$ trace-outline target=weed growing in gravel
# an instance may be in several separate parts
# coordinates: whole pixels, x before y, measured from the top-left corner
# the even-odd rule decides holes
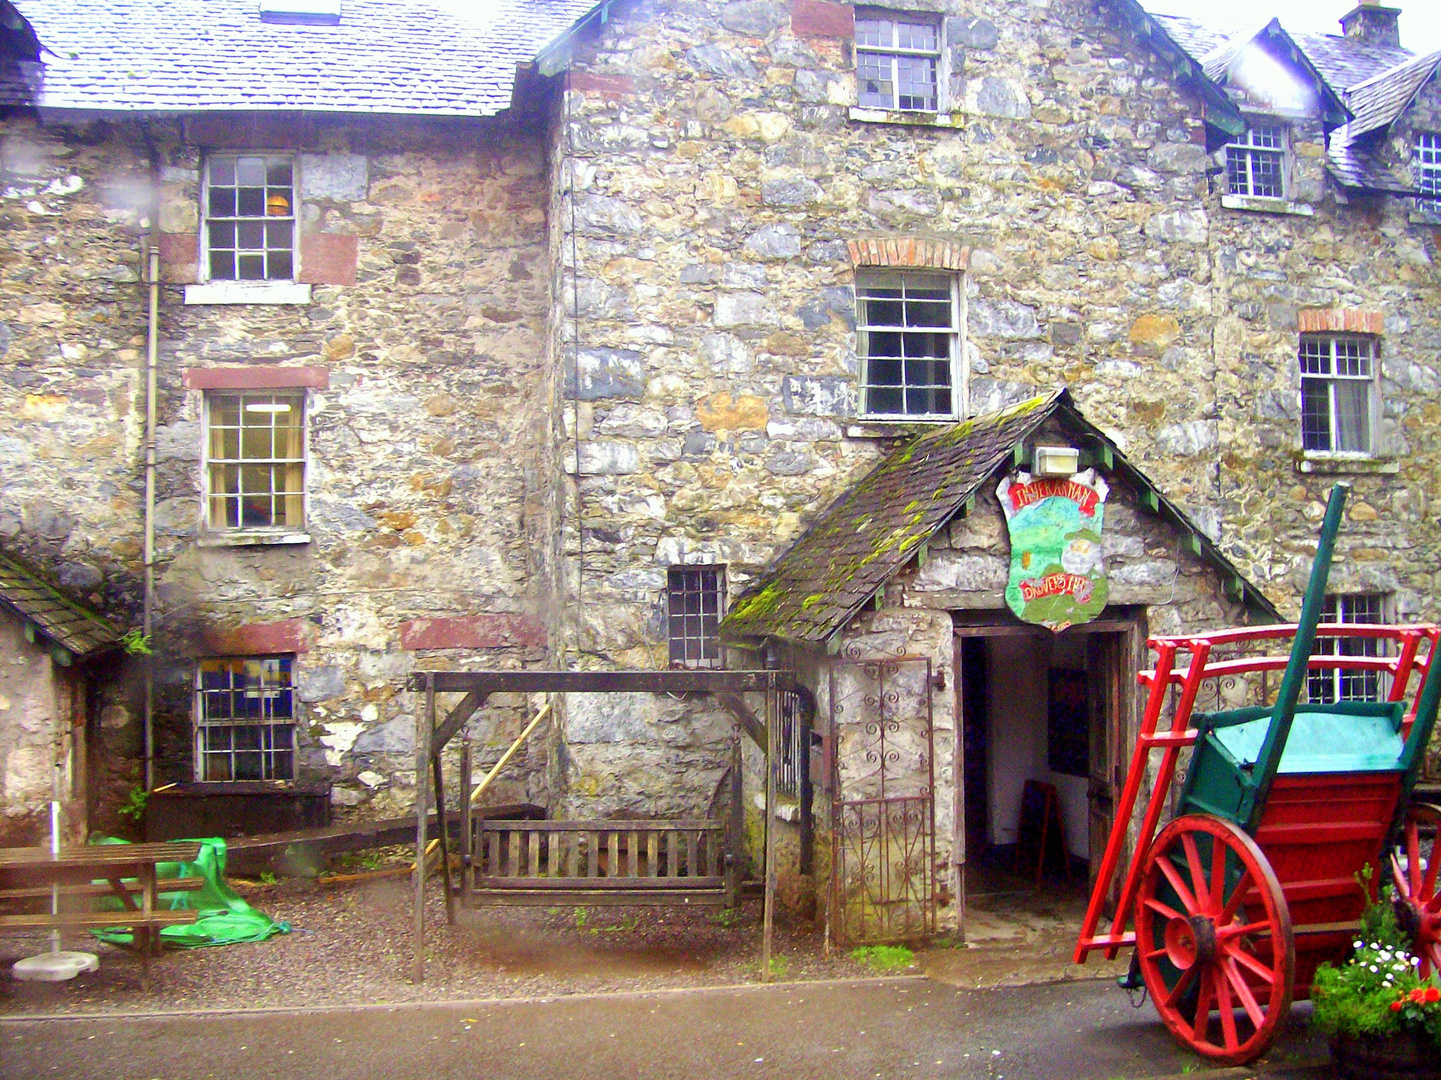
[[[915,958],[913,951],[903,946],[879,945],[857,947],[851,953],[852,959],[865,964],[875,971],[887,971],[904,969],[913,965]]]

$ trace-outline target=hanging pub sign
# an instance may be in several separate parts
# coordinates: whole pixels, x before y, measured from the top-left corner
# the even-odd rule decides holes
[[[1042,625],[1056,632],[1094,619],[1106,606],[1108,591],[1101,549],[1104,504],[1109,488],[1092,468],[1068,477],[1034,477],[1022,471],[1003,479],[996,492],[1006,517],[1012,546],[1010,574],[1005,594],[1008,605],[1022,621]]]

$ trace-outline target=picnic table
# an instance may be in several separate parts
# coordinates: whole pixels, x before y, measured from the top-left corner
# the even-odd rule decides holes
[[[159,932],[165,926],[195,922],[199,913],[194,909],[173,910],[159,902],[160,893],[195,890],[205,885],[203,877],[157,878],[157,864],[196,861],[202,845],[194,841],[132,844],[102,844],[63,848],[56,852],[40,847],[0,849],[0,928],[69,929],[129,928],[134,934],[134,945],[141,951],[143,980],[149,986],[149,954],[158,950]],[[95,910],[95,899],[113,898],[119,901],[120,910]],[[58,892],[58,910],[51,910],[51,902]]]

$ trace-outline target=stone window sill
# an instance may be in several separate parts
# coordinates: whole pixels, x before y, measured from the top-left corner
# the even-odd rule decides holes
[[[965,126],[960,114],[923,111],[891,110],[869,107],[851,106],[849,110],[849,118],[856,121],[872,123],[952,129],[960,129]]]
[[[898,421],[861,419],[846,425],[845,436],[852,438],[865,438],[884,439],[915,436],[925,429],[958,422],[953,418],[919,418],[912,420]]]
[[[255,546],[298,545],[311,543],[311,536],[305,532],[282,531],[239,530],[232,532],[210,532],[201,534],[197,541],[197,546],[204,548]]]
[[[186,285],[184,295],[184,304],[190,305],[260,304],[281,305],[297,305],[308,304],[311,299],[311,285],[289,282],[254,282],[220,281],[201,284]]]
[[[1316,212],[1313,207],[1307,204],[1295,202],[1282,198],[1257,197],[1232,194],[1223,194],[1221,201],[1223,208],[1240,210],[1310,217]]]
[[[1349,474],[1394,475],[1399,473],[1399,462],[1393,459],[1376,457],[1370,455],[1320,452],[1306,452],[1296,463],[1297,471],[1304,474],[1327,475],[1340,475]]]

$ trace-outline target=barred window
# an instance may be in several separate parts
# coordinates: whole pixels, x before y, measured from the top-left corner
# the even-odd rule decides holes
[[[953,418],[956,411],[955,365],[959,349],[958,280],[951,275],[913,272],[860,271],[857,275],[857,352],[861,370],[860,414],[868,417]]]
[[[1384,688],[1380,672],[1332,669],[1308,671],[1307,680],[1307,699],[1313,703],[1333,703],[1339,701],[1372,701],[1380,699]],[[1324,601],[1321,622],[1335,624],[1380,624],[1385,622],[1385,596],[1380,594],[1328,595]],[[1378,639],[1362,638],[1336,639],[1318,639],[1312,655],[1380,656],[1382,643]]]
[[[1304,450],[1368,453],[1371,449],[1371,421],[1375,366],[1376,342],[1373,337],[1361,335],[1302,334],[1300,342],[1299,358],[1302,394],[1302,433]]]
[[[669,656],[671,666],[687,668],[717,668],[722,666],[718,628],[724,606],[725,575],[723,566],[687,566],[669,568],[667,593]]]
[[[1257,124],[1249,127],[1240,140],[1226,146],[1226,168],[1229,193],[1235,195],[1270,198],[1285,198],[1285,153],[1287,146],[1287,128],[1281,124]]]
[[[879,12],[858,13],[855,21],[858,100],[859,106],[895,110],[937,111],[938,107],[938,75],[941,51],[940,27],[938,21],[921,16]]]
[[[1417,201],[1417,209],[1430,213],[1441,213],[1441,134],[1428,132],[1417,135],[1416,158],[1416,183],[1421,196]]]
[[[295,258],[295,166],[291,156],[215,155],[207,159],[202,207],[204,218],[205,262],[210,280],[287,281],[294,280]]]
[[[306,471],[303,391],[207,392],[206,427],[207,528],[214,531],[245,529],[302,529],[304,525]]]
[[[203,781],[291,780],[295,778],[295,720],[293,690],[293,658],[288,656],[204,659],[198,662],[196,680],[196,777]]]

